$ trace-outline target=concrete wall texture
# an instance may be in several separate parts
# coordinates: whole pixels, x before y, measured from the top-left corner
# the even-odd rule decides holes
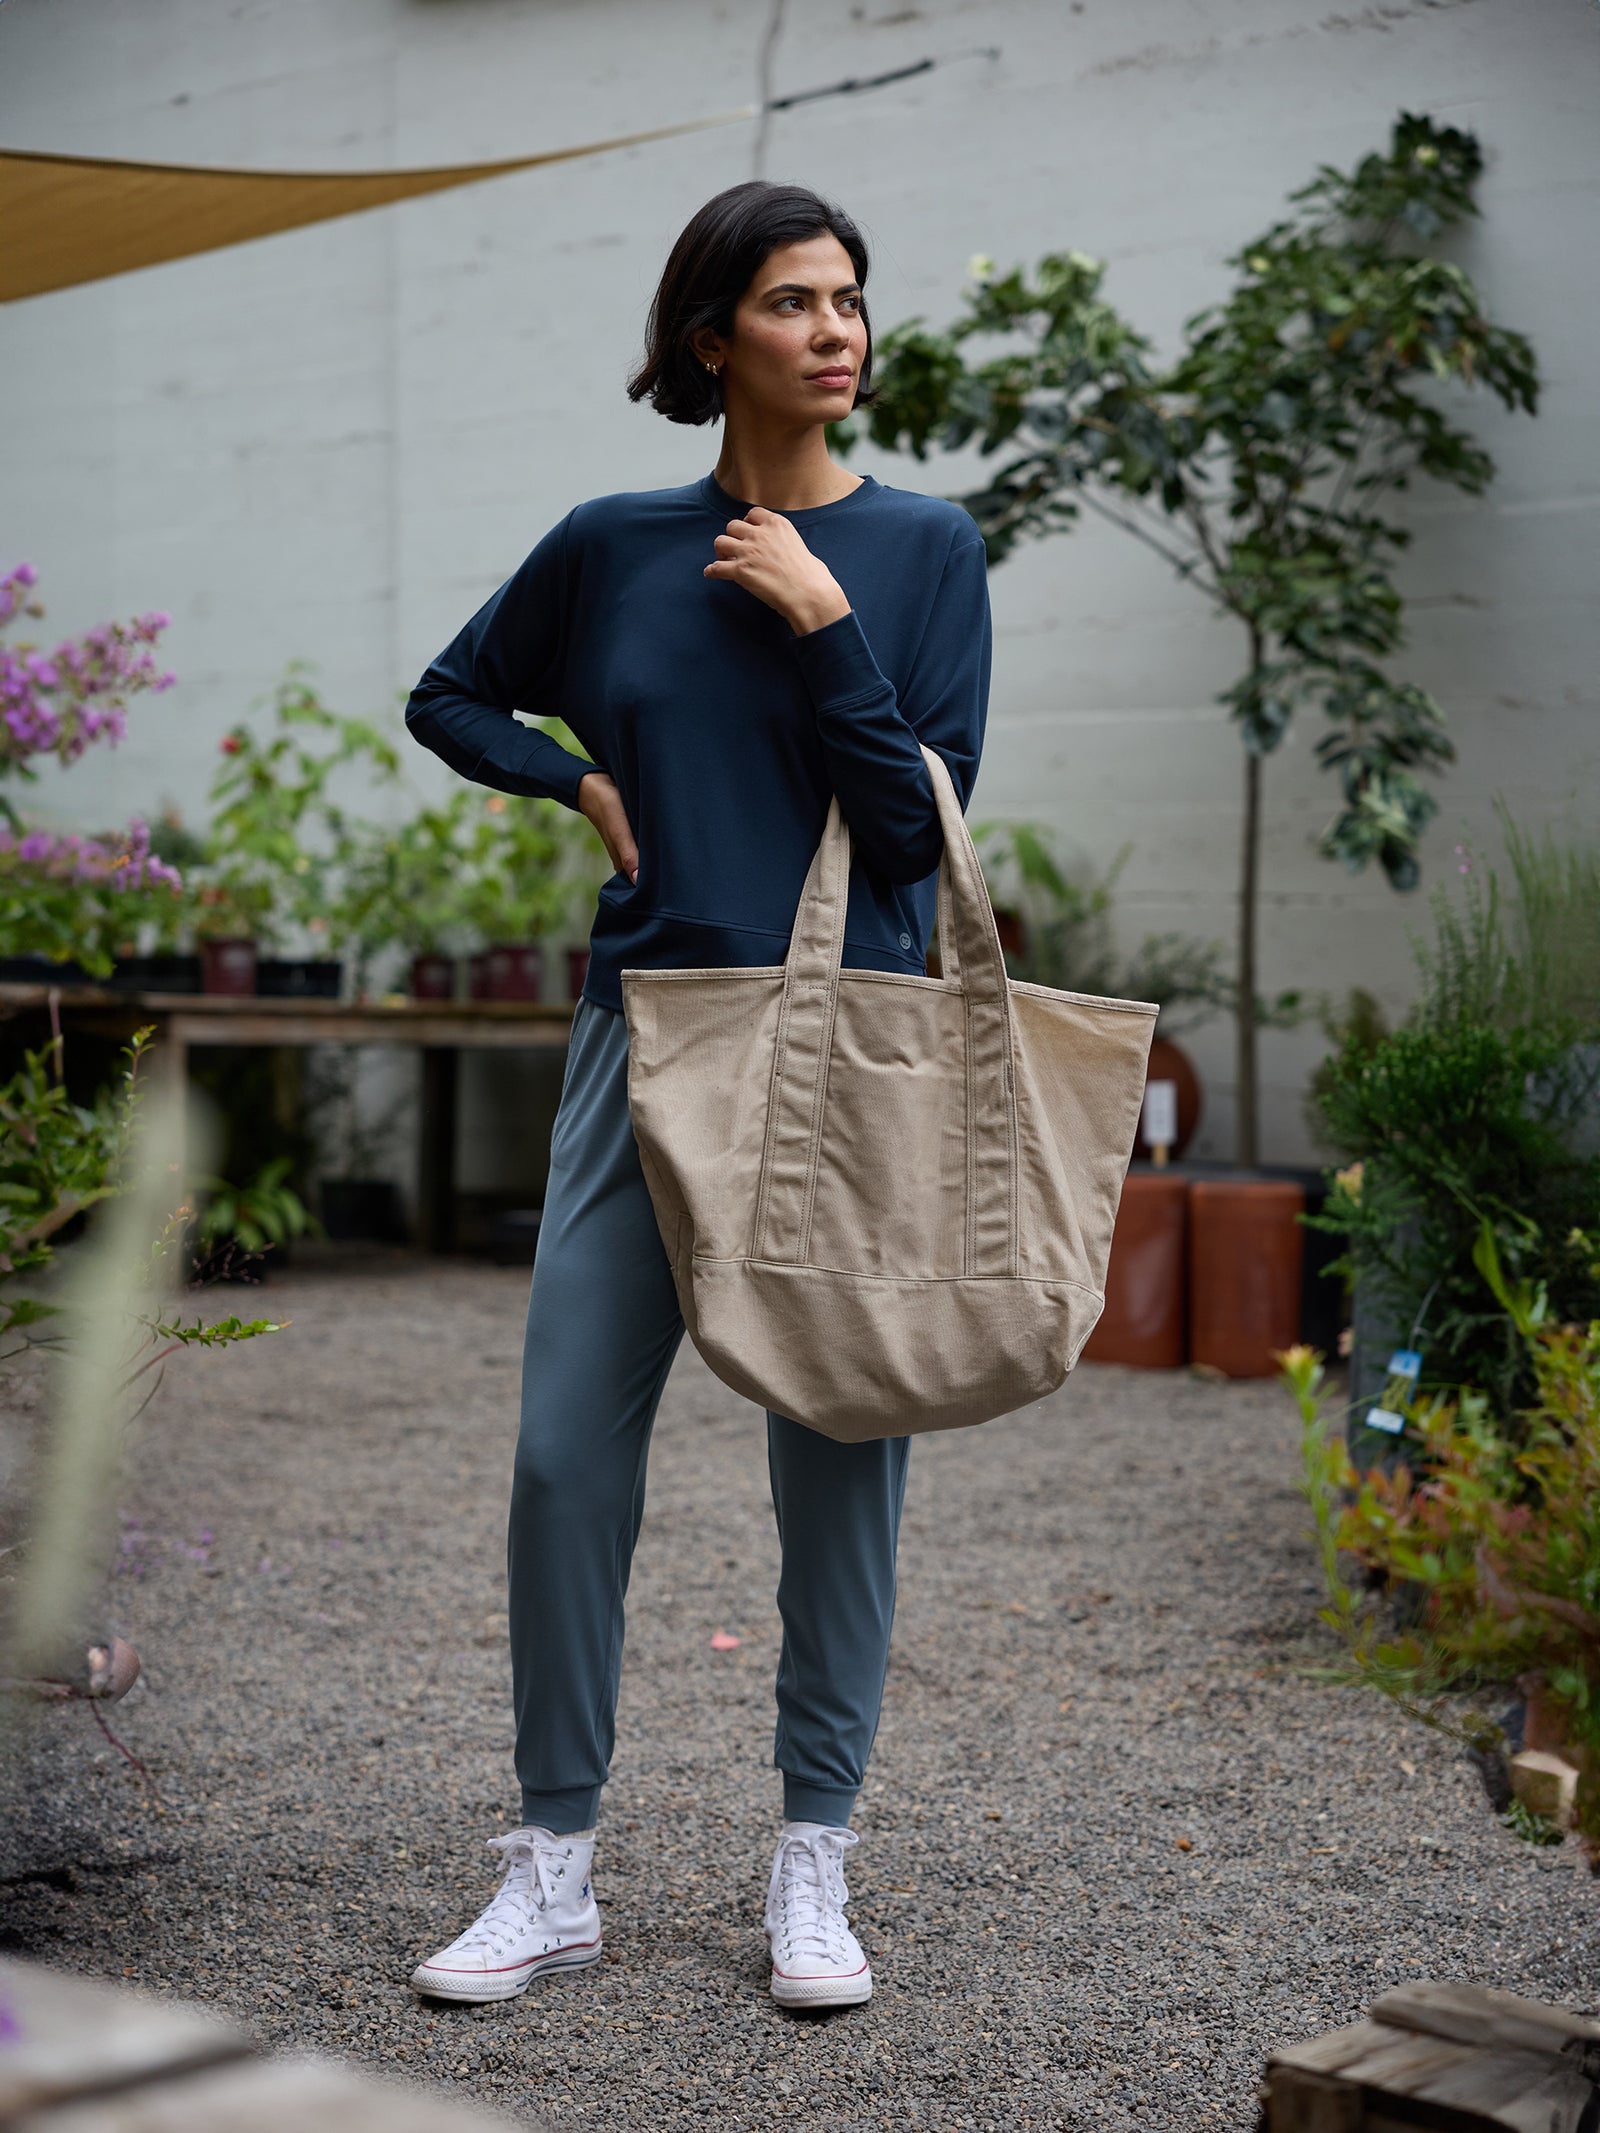
[[[84,824],[202,798],[220,734],[300,655],[338,708],[392,716],[422,665],[576,499],[691,480],[714,464],[720,433],[671,426],[623,397],[655,281],[675,233],[707,195],[750,174],[803,180],[839,198],[869,237],[874,323],[953,316],[973,252],[1020,264],[1069,245],[1110,260],[1106,294],[1172,353],[1184,318],[1227,288],[1225,260],[1314,169],[1381,145],[1402,106],[1478,131],[1488,156],[1481,220],[1455,246],[1496,316],[1532,335],[1547,381],[1539,418],[1507,417],[1487,397],[1460,405],[1500,467],[1486,500],[1423,488],[1410,498],[1408,672],[1439,695],[1460,753],[1424,850],[1427,881],[1450,879],[1456,843],[1497,852],[1496,795],[1529,825],[1592,823],[1600,768],[1592,613],[1600,428],[1584,398],[1599,337],[1593,109],[1600,12],[1587,0],[584,0],[258,0],[219,9],[200,0],[4,0],[0,7],[0,141],[11,147],[262,168],[364,168],[484,159],[604,138],[934,58],[946,63],[910,79],[277,237],[0,309],[0,559],[38,563],[52,632],[165,606],[178,688],[140,705],[128,742],[36,790],[39,807]],[[1154,928],[1231,937],[1241,781],[1240,746],[1214,696],[1240,669],[1241,640],[1125,535],[1095,522],[1022,552],[992,574],[996,637],[990,729],[969,820],[1016,815],[1050,824],[1077,863],[1099,868],[1131,841],[1117,912],[1127,942]],[[1303,727],[1268,765],[1262,956],[1265,989],[1367,987],[1402,1008],[1425,906],[1316,856],[1335,799]],[[1303,1160],[1302,1088],[1323,1039],[1311,1028],[1263,1039],[1266,1152]],[[1230,1037],[1220,1022],[1187,1039],[1208,1085],[1202,1154],[1229,1151]],[[901,486],[955,493],[981,467],[976,455],[915,460],[860,448],[849,463]],[[424,790],[448,774],[417,750],[410,773]]]

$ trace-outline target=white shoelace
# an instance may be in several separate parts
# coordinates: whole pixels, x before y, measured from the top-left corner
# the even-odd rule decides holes
[[[829,1830],[822,1832],[785,1835],[780,1841],[769,1887],[768,1910],[781,1951],[787,1956],[813,1955],[834,1963],[845,1959],[848,1924],[843,1911],[849,1895],[842,1868],[842,1853],[860,1840],[852,1830]]]
[[[535,1909],[542,1911],[557,1899],[555,1860],[562,1856],[563,1846],[543,1844],[524,1829],[486,1840],[486,1847],[506,1856],[508,1869],[502,1885],[481,1916],[454,1945],[462,1951],[487,1944],[498,1953],[506,1950],[500,1934],[513,1935],[527,1926]],[[523,1864],[528,1868],[526,1878],[516,1871]]]

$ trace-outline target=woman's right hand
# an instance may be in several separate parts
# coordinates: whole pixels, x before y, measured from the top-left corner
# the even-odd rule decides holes
[[[579,809],[596,829],[617,870],[636,883],[638,868],[637,847],[620,792],[608,773],[597,770],[583,774],[577,790]]]

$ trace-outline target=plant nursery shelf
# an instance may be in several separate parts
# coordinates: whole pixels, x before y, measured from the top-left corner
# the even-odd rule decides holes
[[[189,1049],[219,1046],[410,1045],[422,1052],[422,1113],[418,1155],[419,1239],[427,1250],[448,1251],[454,1243],[455,1165],[458,1058],[463,1049],[565,1048],[570,1040],[574,1004],[503,1001],[448,1002],[401,999],[355,1002],[328,999],[115,992],[103,987],[0,983],[0,1018],[47,1009],[53,997],[64,1024],[125,1041],[140,1027],[153,1027],[152,1064],[184,1086]]]

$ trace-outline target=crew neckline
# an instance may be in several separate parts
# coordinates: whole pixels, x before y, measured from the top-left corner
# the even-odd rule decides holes
[[[881,489],[882,485],[869,474],[863,474],[858,487],[842,497],[821,505],[784,511],[781,515],[800,523],[809,523],[829,515],[843,511]],[[696,486],[702,503],[719,517],[745,516],[752,507],[749,500],[735,497],[716,480],[714,473],[707,473]]]

